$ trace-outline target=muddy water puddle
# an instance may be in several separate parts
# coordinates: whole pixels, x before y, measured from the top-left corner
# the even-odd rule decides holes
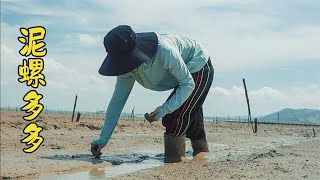
[[[38,178],[41,180],[48,180],[69,179],[85,180],[92,179],[105,179],[109,177],[112,177],[128,173],[139,171],[145,169],[161,166],[163,163],[161,158],[149,158],[139,162],[134,162],[136,161],[130,162],[122,163],[121,164],[122,160],[116,163],[120,165],[116,165],[108,166],[104,167],[94,168],[88,171],[72,173],[68,174],[43,175]],[[127,158],[124,160],[126,161],[129,159]]]
[[[120,175],[133,172],[156,167],[164,165],[163,160],[164,156],[162,153],[152,157],[134,153],[136,154],[125,155],[103,156],[99,159],[93,158],[92,155],[87,155],[65,156],[43,157],[55,160],[68,160],[87,161],[96,164],[104,162],[109,162],[113,165],[110,166],[93,168],[93,169],[86,171],[66,174],[64,173],[44,175],[39,176],[39,180],[47,180],[70,179],[75,179],[79,180],[84,179],[84,180],[91,179],[103,179]],[[186,154],[188,159],[192,159],[192,151],[188,151]]]
[[[42,157],[45,158],[55,160],[70,160],[92,162],[90,163],[96,164],[108,162],[113,165],[101,166],[86,171],[67,174],[63,173],[51,175],[42,175],[37,179],[44,180],[71,179],[105,179],[109,177],[112,177],[142,170],[156,167],[164,165],[163,160],[163,154],[154,155],[150,152],[158,152],[152,150],[156,147],[149,148],[143,152],[120,155],[101,156],[101,159],[93,158],[91,154],[83,154],[71,156],[63,155],[57,155],[50,157]],[[224,144],[220,143],[209,143],[210,152],[204,158],[200,157],[200,160],[205,160],[212,162],[216,162],[228,158],[232,158],[245,155],[249,155],[262,150],[273,149],[280,146],[290,145],[308,140],[303,138],[283,137],[279,137],[275,138],[258,138],[252,141]],[[187,160],[193,159],[191,150],[186,152]],[[187,146],[188,151],[191,148]]]

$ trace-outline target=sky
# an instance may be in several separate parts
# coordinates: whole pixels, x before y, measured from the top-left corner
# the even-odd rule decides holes
[[[24,27],[42,26],[46,28],[45,42],[48,54],[44,57],[44,68],[43,72],[47,85],[36,90],[44,96],[41,101],[48,109],[72,111],[75,95],[78,95],[77,111],[104,111],[107,107],[113,92],[116,78],[98,75],[98,70],[106,54],[103,44],[103,38],[110,30],[118,25],[125,24],[129,25],[137,32],[148,32],[153,31],[157,33],[177,34],[189,37],[201,43],[208,51],[215,69],[214,81],[204,104],[204,115],[209,116],[235,116],[248,114],[242,79],[246,79],[252,115],[257,116],[266,115],[285,108],[301,109],[305,108],[320,109],[320,1],[314,0],[194,0],[168,0],[156,1],[150,0],[122,1],[100,0],[91,1],[87,0],[1,0],[1,107],[21,107],[27,104],[23,101],[23,97],[31,88],[24,84],[18,82],[18,66],[22,64],[23,58],[18,52],[23,46],[17,39],[20,35],[19,28]],[[171,91],[159,92],[148,90],[136,83],[123,111],[129,112],[134,106],[137,113],[143,113],[150,112],[165,102]]]

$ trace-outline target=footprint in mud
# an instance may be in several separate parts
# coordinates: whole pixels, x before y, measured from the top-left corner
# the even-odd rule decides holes
[[[253,154],[248,158],[250,159],[248,160],[253,161],[259,158],[273,157],[278,156],[282,156],[282,154],[276,152],[276,150],[271,150],[266,153],[254,154]]]

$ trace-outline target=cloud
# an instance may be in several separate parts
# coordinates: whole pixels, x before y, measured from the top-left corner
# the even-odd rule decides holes
[[[65,103],[71,100],[76,93],[81,97],[81,103],[78,107],[82,109],[82,110],[87,109],[93,110],[99,107],[106,107],[106,101],[101,101],[101,99],[110,99],[112,94],[115,83],[115,78],[101,78],[96,71],[92,72],[87,66],[69,66],[48,55],[49,56],[44,57],[44,69],[41,73],[45,75],[45,79],[47,83],[46,87],[40,87],[36,90],[44,95],[44,102],[51,108],[55,108],[68,109],[68,104]],[[23,57],[19,56],[18,49],[12,48],[5,44],[1,44],[1,105],[19,106],[22,102],[21,97],[30,89],[24,83],[20,84],[18,81],[19,76],[17,70],[19,65],[21,65]],[[84,61],[79,59],[78,59],[80,61]],[[19,104],[12,104],[17,103]]]
[[[89,74],[91,73],[89,72],[85,72],[86,69],[81,69],[74,67],[70,67],[63,64],[59,62],[55,59],[54,58],[46,57],[44,61],[45,63],[45,69],[43,73],[45,73],[47,78],[48,83],[49,85],[52,80],[54,82],[53,87],[57,87],[57,85],[61,85],[61,87],[65,88],[72,87],[73,90],[77,90],[76,89],[84,91],[92,90],[92,86],[96,87],[95,90],[96,92],[101,90],[105,83],[107,83],[106,81],[96,75]]]
[[[21,46],[17,40],[20,26],[28,27],[35,25],[44,25],[47,29],[46,41],[49,55],[45,57],[45,73],[48,84],[47,92],[51,105],[62,106],[54,100],[57,96],[70,99],[69,94],[80,93],[84,108],[92,106],[105,107],[112,94],[115,78],[109,78],[98,75],[97,71],[105,55],[102,43],[104,35],[113,27],[120,24],[129,24],[137,31],[155,31],[159,33],[173,33],[189,36],[200,42],[208,49],[213,60],[217,71],[244,71],[256,68],[273,68],[283,64],[289,65],[295,62],[315,61],[320,58],[319,48],[320,44],[320,23],[315,20],[320,18],[318,13],[309,14],[320,4],[310,0],[298,2],[280,2],[273,0],[267,2],[252,0],[209,0],[171,1],[167,0],[158,2],[145,0],[134,2],[129,0],[125,1],[98,0],[94,1],[57,1],[53,2],[34,0],[27,3],[6,0],[2,2],[1,37],[1,61],[3,65],[1,71],[2,76],[1,84],[6,88],[11,84],[17,83],[17,66],[22,62],[22,58],[18,56],[18,51]],[[286,106],[301,107],[319,107],[318,103],[313,100],[319,97],[318,85],[297,88],[289,87],[285,90],[280,90],[272,85],[249,91],[254,113],[261,114],[270,112]],[[242,87],[236,86],[229,88],[219,87],[214,87],[208,97],[207,104],[207,113],[224,114],[246,114],[246,104]],[[133,91],[133,95],[128,103],[131,107],[147,94],[150,98],[157,97],[154,102],[141,104],[141,111],[147,111],[150,107],[162,104],[167,94],[146,91],[138,86]],[[105,101],[101,102],[101,97],[106,97]],[[309,83],[307,78],[304,83]]]
[[[59,89],[68,89],[71,87],[66,84],[60,81],[58,81],[50,80],[50,82],[47,86],[48,88]]]
[[[282,96],[282,93],[277,90],[273,89],[269,87],[264,87],[262,88],[251,92],[251,95],[255,98],[257,98],[265,100],[272,100],[274,98],[278,98]]]
[[[83,43],[85,45],[98,45],[96,44],[101,43],[102,39],[102,37],[98,36],[94,36],[87,34],[78,34],[78,36],[80,43]]]
[[[296,22],[291,25],[287,24],[287,20],[281,13],[281,7],[277,12],[269,14],[265,13],[265,6],[272,11],[276,3],[272,3],[265,5],[256,1],[222,1],[174,1],[169,4],[165,2],[157,4],[157,8],[153,8],[155,3],[151,1],[141,1],[141,3],[128,3],[113,1],[98,1],[99,5],[103,7],[107,6],[113,8],[113,16],[117,18],[117,22],[111,21],[108,25],[113,26],[118,25],[115,23],[131,24],[136,31],[155,31],[161,33],[175,33],[193,37],[203,44],[209,51],[210,55],[216,59],[215,63],[219,69],[237,69],[273,67],[280,63],[286,63],[294,61],[304,61],[318,59],[320,58],[320,53],[316,47],[320,47],[320,25],[316,23],[312,24],[307,24]],[[297,13],[298,15],[303,12],[294,12],[286,10],[287,14]],[[188,19],[188,24],[180,20],[182,19]],[[139,5],[143,3],[143,8]]]
[[[119,24],[130,24],[137,31],[155,31],[159,33],[174,33],[189,36],[198,40],[209,50],[211,57],[216,59],[215,63],[217,67],[224,70],[231,69],[239,69],[273,67],[280,63],[286,63],[294,61],[309,61],[320,58],[320,53],[317,49],[320,45],[320,24],[315,22],[307,24],[302,20],[289,23],[287,16],[294,18],[302,16],[310,19],[303,10],[295,8],[289,9],[287,7],[295,7],[304,3],[288,2],[278,5],[273,1],[267,3],[254,0],[241,1],[237,0],[224,1],[220,0],[165,1],[159,2],[155,8],[154,1],[141,1],[133,3],[129,1],[109,1],[99,0],[94,2],[85,1],[77,2],[70,12],[70,2],[59,1],[60,6],[43,3],[35,3],[26,4],[5,2],[4,6],[6,11],[21,13],[33,13],[38,15],[30,23],[40,22],[42,16],[48,16],[52,25],[48,25],[48,31],[52,28],[60,34],[69,34],[74,42],[69,42],[57,35],[58,45],[53,48],[65,47],[86,46],[102,47],[102,38],[108,30]],[[303,4],[307,7],[318,5],[309,2]],[[59,30],[55,24],[59,24],[64,31]],[[23,11],[26,7],[31,8],[28,12]],[[84,11],[82,7],[91,7]],[[188,24],[181,20],[188,19]]]
[[[23,62],[22,61],[23,58],[20,58],[18,55],[18,50],[16,49],[11,48],[5,44],[1,44],[1,81],[2,85],[6,85],[14,83],[18,83],[18,65]]]
[[[278,111],[285,108],[297,108],[295,109],[305,108],[320,109],[320,102],[316,100],[320,98],[320,84],[311,84],[304,87],[295,87],[284,90],[281,91],[270,87],[265,87],[257,89],[251,90],[250,89],[248,93],[251,107],[251,111],[253,115],[264,115]],[[219,115],[245,115],[247,112],[247,107],[245,95],[243,87],[234,86],[230,89],[226,89],[221,87],[216,87],[212,88],[205,103],[206,106],[204,106],[206,113],[212,115],[214,114]]]

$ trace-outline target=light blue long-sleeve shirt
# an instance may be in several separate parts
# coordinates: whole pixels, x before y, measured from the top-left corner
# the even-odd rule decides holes
[[[106,112],[104,123],[99,139],[94,141],[93,144],[103,144],[107,143],[111,136],[125,104],[127,100],[135,82],[136,81],[144,87],[151,90],[160,91],[170,90],[178,86],[175,94],[166,102],[162,105],[159,111],[156,116],[157,121],[167,114],[172,112],[179,108],[188,98],[194,89],[195,84],[191,74],[198,71],[204,67],[208,59],[208,53],[200,44],[195,41],[188,38],[174,35],[158,35],[158,46],[157,51],[153,59],[139,66],[139,67],[128,73],[117,77],[117,80],[114,92]]]

